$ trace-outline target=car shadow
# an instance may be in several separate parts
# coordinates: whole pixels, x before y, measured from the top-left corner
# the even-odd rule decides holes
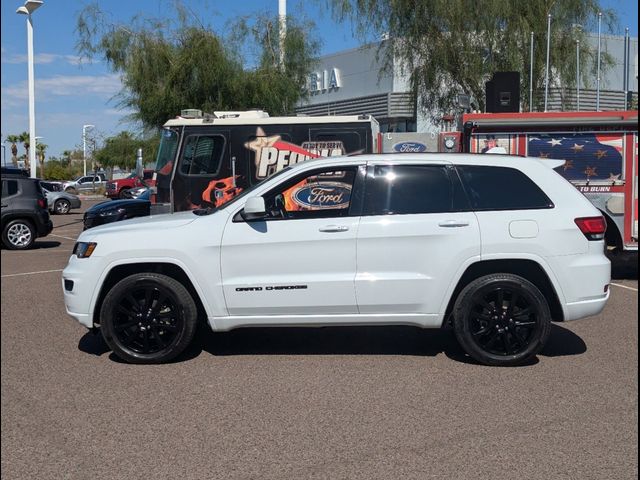
[[[171,363],[179,363],[194,359],[204,352],[216,356],[264,355],[393,355],[431,357],[442,354],[455,361],[467,364],[480,365],[477,361],[467,355],[459,345],[451,329],[426,329],[402,326],[301,328],[295,327],[271,328],[246,328],[223,332],[213,332],[203,325],[199,330],[192,345]],[[552,357],[580,355],[588,351],[585,342],[576,334],[557,324],[552,324],[549,339],[539,356]],[[101,336],[88,332],[79,340],[78,349],[91,355],[100,356],[111,351]],[[532,366],[539,363],[539,358],[535,357],[520,367]],[[111,352],[108,358],[117,363],[124,362]]]
[[[61,242],[55,241],[35,241],[31,247],[32,250],[39,249],[46,249],[53,248],[57,247],[61,245]]]
[[[611,262],[611,266],[612,270],[611,275],[614,280],[630,279],[634,280],[638,279],[638,252],[623,252],[621,253],[607,255]]]

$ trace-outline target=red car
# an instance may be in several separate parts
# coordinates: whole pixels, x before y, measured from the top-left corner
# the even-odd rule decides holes
[[[107,182],[106,187],[105,196],[112,199],[126,198],[125,193],[129,189],[143,186],[141,179],[134,173],[133,173],[128,177]],[[148,186],[152,186],[156,182],[152,179],[154,171],[150,169],[151,170],[144,170],[143,175],[144,183]]]

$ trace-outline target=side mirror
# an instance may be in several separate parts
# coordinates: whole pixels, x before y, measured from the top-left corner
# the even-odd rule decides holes
[[[248,198],[245,204],[244,208],[241,213],[242,218],[246,221],[258,220],[266,218],[266,211],[265,202],[263,197],[258,196]]]

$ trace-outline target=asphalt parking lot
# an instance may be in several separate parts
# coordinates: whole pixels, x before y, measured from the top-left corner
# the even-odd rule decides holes
[[[201,340],[174,364],[155,366],[122,364],[110,353],[100,337],[92,335],[65,313],[59,278],[82,226],[80,212],[53,217],[56,229],[27,252],[1,250],[1,337],[2,477],[8,479],[124,479],[317,479],[637,479],[638,441],[638,333],[637,258],[616,261],[611,299],[601,316],[553,326],[550,341],[536,361],[519,368],[493,368],[476,365],[464,356],[450,332],[401,327],[297,329],[250,329],[221,333],[202,332]]]

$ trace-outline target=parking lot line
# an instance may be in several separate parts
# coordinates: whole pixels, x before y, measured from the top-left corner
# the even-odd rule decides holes
[[[56,237],[70,240],[74,241],[77,239],[59,235],[53,234],[49,234],[49,236],[54,237]]]
[[[56,269],[54,270],[47,270],[43,271],[27,272],[23,273],[11,274],[1,275],[0,279],[1,278],[13,277],[20,276],[31,275],[47,273],[58,272],[60,272],[64,269]]]
[[[638,289],[636,288],[631,287],[624,285],[615,283],[611,283],[611,285],[625,289],[633,291],[638,292]]]

